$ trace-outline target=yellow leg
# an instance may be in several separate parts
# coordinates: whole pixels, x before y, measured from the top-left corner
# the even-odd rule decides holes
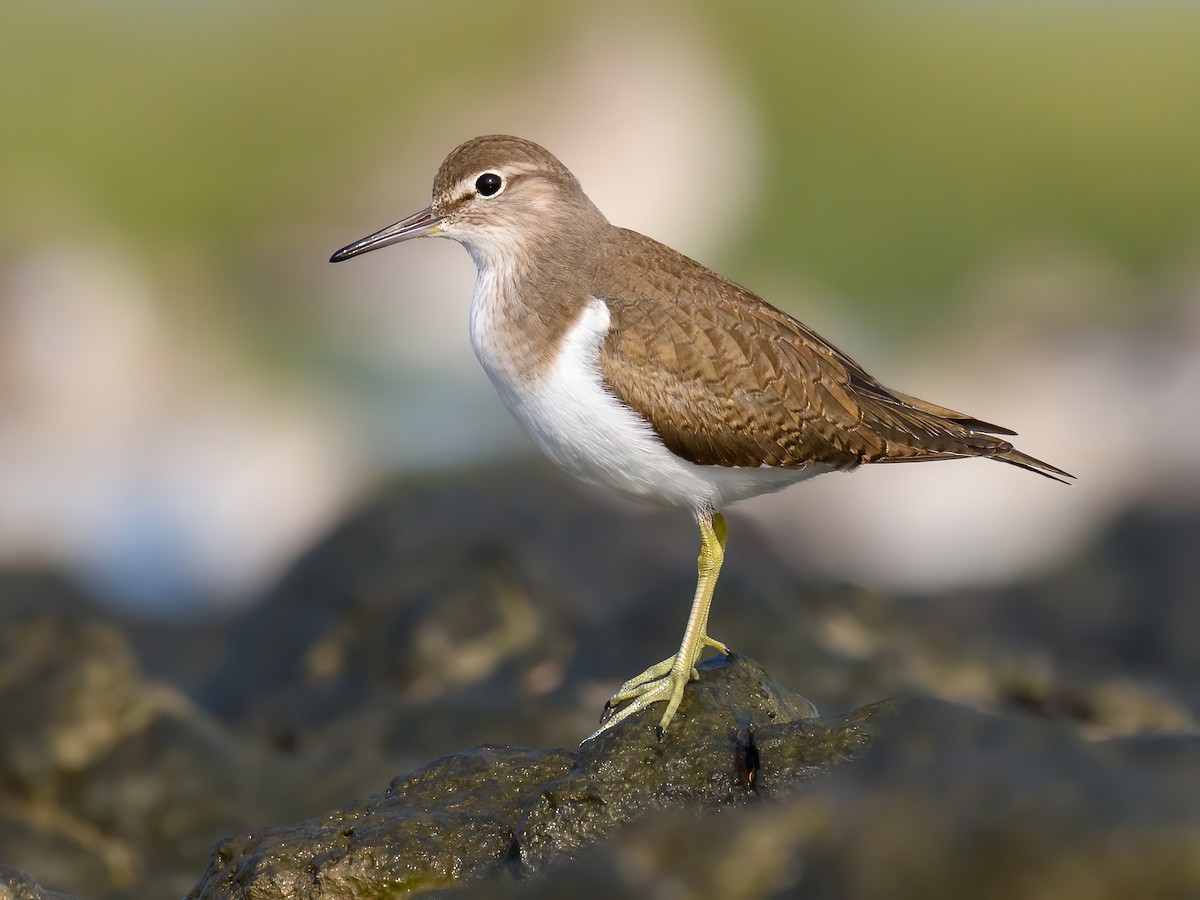
[[[723,561],[727,534],[727,523],[720,513],[697,513],[696,518],[701,534],[702,544],[698,562],[698,576],[696,590],[682,644],[677,654],[653,666],[625,683],[610,700],[607,708],[611,710],[621,704],[591,737],[599,734],[653,703],[667,701],[667,707],[657,728],[660,737],[676,713],[688,681],[698,677],[695,666],[705,647],[711,647],[726,655],[729,651],[725,645],[707,636],[707,624],[714,591]]]

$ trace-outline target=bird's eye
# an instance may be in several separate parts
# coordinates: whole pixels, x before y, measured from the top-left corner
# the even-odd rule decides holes
[[[501,175],[494,172],[486,172],[479,176],[475,183],[476,190],[478,194],[484,197],[491,197],[500,192],[504,185],[504,181]]]

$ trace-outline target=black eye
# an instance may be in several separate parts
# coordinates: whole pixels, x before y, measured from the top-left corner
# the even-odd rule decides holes
[[[499,174],[492,172],[487,172],[479,176],[475,184],[476,190],[481,196],[490,197],[498,193],[503,186],[503,179]]]

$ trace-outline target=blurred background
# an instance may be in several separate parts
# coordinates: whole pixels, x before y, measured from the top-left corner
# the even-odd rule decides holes
[[[54,0],[0,11],[0,443],[0,568],[59,570],[119,607],[175,617],[243,603],[385,480],[534,454],[473,359],[466,328],[474,270],[462,248],[441,240],[395,248],[333,267],[330,252],[426,205],[435,168],[454,145],[478,133],[510,132],[541,141],[569,166],[612,221],[651,234],[730,276],[812,325],[889,385],[1018,429],[1021,448],[1080,476],[1070,489],[986,461],[866,470],[742,504],[734,516],[757,520],[798,570],[890,591],[999,586],[1064,563],[1130,508],[1197,509],[1200,495],[1200,7],[1182,2],[857,2],[833,4],[621,3],[229,3]]]

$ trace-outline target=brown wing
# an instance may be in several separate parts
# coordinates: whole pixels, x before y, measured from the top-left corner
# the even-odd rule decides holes
[[[1013,434],[1008,430],[887,389],[852,360],[807,327],[743,289],[690,260],[635,233],[625,231],[608,249],[607,280],[598,280],[592,291],[608,303],[613,325],[601,350],[600,362],[607,385],[618,398],[645,417],[673,453],[696,464],[730,466],[802,466],[813,461],[843,469],[869,462],[901,462],[981,456],[996,458],[1056,478],[1067,473],[1020,453],[996,434]]]

